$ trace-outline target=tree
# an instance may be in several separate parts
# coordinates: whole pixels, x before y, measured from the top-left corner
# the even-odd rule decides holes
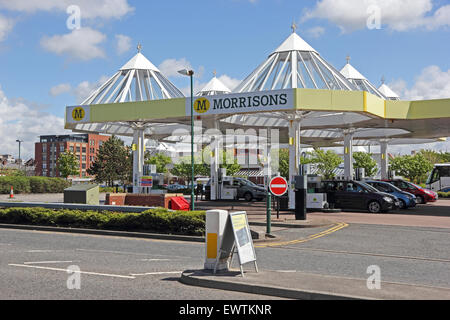
[[[114,181],[119,181],[124,184],[131,180],[132,172],[132,163],[131,159],[132,157],[130,148],[125,146],[123,141],[113,135],[111,138],[104,142],[102,146],[100,146],[96,160],[87,171],[90,175],[95,176],[95,181],[100,182],[106,182],[107,186],[114,186]]]
[[[79,163],[78,159],[75,154],[70,151],[66,151],[65,153],[60,154],[60,155],[57,161],[57,168],[61,176],[67,179],[69,175],[70,176],[79,175]]]
[[[330,150],[325,151],[321,149],[316,148],[313,152],[308,152],[311,158],[304,159],[305,163],[313,163],[317,165],[318,173],[324,177],[324,179],[333,179],[335,176],[334,170],[342,163],[342,158],[337,154],[334,151]]]
[[[354,163],[354,167],[357,168],[364,168],[365,170],[365,176],[369,177],[373,177],[377,172],[377,162],[372,158],[372,154],[363,152],[354,152],[353,155]]]
[[[417,154],[413,156],[409,155],[399,156],[396,157],[390,161],[391,169],[395,171],[399,175],[403,176],[416,183],[421,183],[425,181],[427,177],[427,173],[433,169],[433,164],[428,160],[421,153],[417,153]]]
[[[160,173],[164,173],[168,172],[167,168],[165,167],[169,164],[172,163],[172,159],[168,156],[161,153],[159,153],[155,155],[150,157],[149,156],[147,160],[145,160],[145,164],[151,164],[156,165],[156,172]]]

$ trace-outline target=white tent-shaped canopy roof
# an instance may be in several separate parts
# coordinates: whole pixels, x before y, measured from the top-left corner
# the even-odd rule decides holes
[[[115,74],[110,78],[87,98],[82,104],[85,105],[115,103],[130,102],[165,99],[184,97],[184,95],[165,77],[160,73],[159,69],[152,64],[140,51],[139,46],[139,52],[130,60]]]
[[[390,87],[383,83],[382,84],[378,89],[388,100],[400,100],[400,98]]]
[[[321,57],[318,52],[299,36],[294,31],[275,51],[271,53],[267,59],[261,64],[233,91],[237,93],[244,92],[298,88],[341,90],[356,90],[352,84],[338,71],[330,64]]]
[[[214,77],[195,95],[200,96],[206,96],[211,95],[224,94],[231,93],[231,90],[221,81],[214,74]]]
[[[372,84],[356,69],[348,62],[341,70],[341,74],[345,76],[358,90],[362,91],[366,91],[379,97],[379,98],[386,99],[386,96],[382,93]],[[349,58],[346,59],[349,61]]]

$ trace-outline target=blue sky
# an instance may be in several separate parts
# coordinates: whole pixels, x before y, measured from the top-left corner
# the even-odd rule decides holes
[[[182,65],[189,65],[197,71],[196,85],[199,87],[210,80],[214,69],[230,87],[243,79],[273,51],[292,32],[290,26],[295,20],[298,33],[327,60],[339,70],[344,66],[346,56],[351,55],[351,64],[377,86],[384,74],[387,83],[405,99],[425,99],[450,97],[450,40],[450,6],[447,0],[327,0],[313,1],[261,0],[146,1],[140,0],[42,0],[38,2],[30,0],[0,0],[0,135],[9,137],[0,142],[0,154],[9,153],[16,154],[18,136],[25,140],[25,154],[32,157],[34,152],[34,144],[39,134],[63,133],[64,106],[77,104],[106,77],[112,75],[135,54],[138,41],[143,45],[143,54],[164,72],[175,85],[184,91],[188,86],[188,79],[176,75],[173,70]],[[81,7],[81,40],[76,38],[66,24],[69,17],[65,10],[71,3]],[[367,10],[372,5],[380,9],[381,29],[369,29],[366,22],[371,17]]]

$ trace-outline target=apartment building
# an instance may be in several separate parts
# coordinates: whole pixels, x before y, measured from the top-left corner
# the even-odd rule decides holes
[[[74,134],[72,135],[56,135],[40,136],[40,141],[35,144],[35,173],[37,176],[60,177],[60,173],[57,169],[57,161],[60,155],[66,151],[70,151],[76,155],[79,161],[80,168],[79,169],[80,175],[79,173],[79,178],[88,177],[87,170],[95,160],[97,152],[102,144],[110,138],[108,136],[93,134]]]

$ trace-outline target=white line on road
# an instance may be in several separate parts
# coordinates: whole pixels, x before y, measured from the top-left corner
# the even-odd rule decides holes
[[[72,263],[75,261],[38,261],[34,262],[24,262],[25,265],[38,264],[49,264],[66,263]]]
[[[169,271],[167,272],[154,272],[138,274],[129,274],[132,276],[137,276],[154,275],[171,274],[180,274],[183,272],[181,271]]]
[[[49,253],[55,251],[53,250],[29,250],[25,252],[29,253]]]
[[[138,261],[146,261],[144,262],[151,261],[171,261],[171,259],[138,259]]]
[[[112,274],[99,273],[82,271],[76,271],[72,270],[71,272],[73,273],[77,273],[91,275],[95,275],[109,277],[124,278],[131,279],[135,279],[135,277],[133,276],[118,275]],[[68,269],[54,268],[38,266],[25,265],[15,264],[8,264],[9,266],[22,267],[40,269],[48,270],[53,271],[57,271],[66,272],[67,274]]]

